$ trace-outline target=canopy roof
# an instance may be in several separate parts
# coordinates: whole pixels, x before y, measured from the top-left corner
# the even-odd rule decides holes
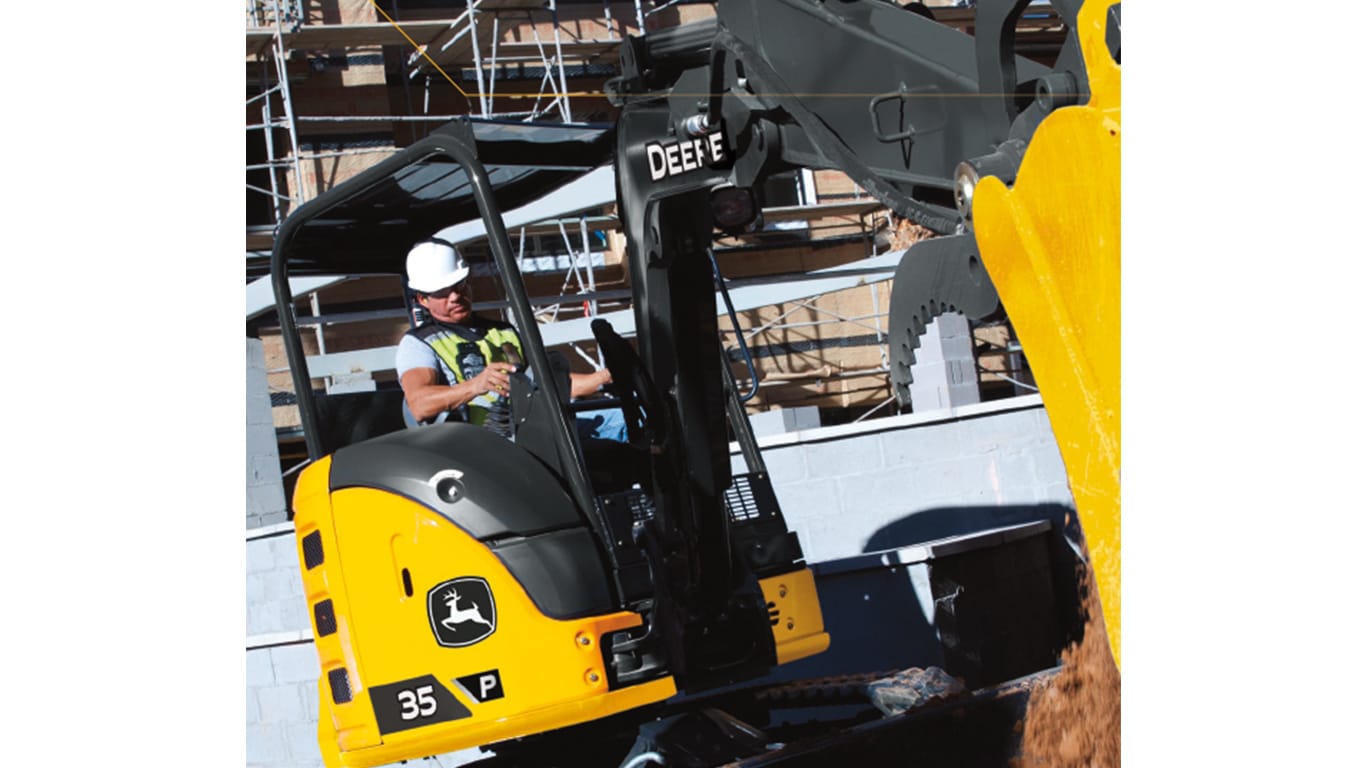
[[[451,226],[480,218],[468,173],[450,156],[450,147],[457,142],[473,147],[486,170],[498,208],[504,212],[543,196],[610,160],[613,149],[613,131],[611,125],[533,124],[461,118],[434,130],[430,135],[304,204],[285,221],[275,243],[276,259],[281,249],[290,275],[321,274],[342,275],[403,273],[405,255],[413,243]]]

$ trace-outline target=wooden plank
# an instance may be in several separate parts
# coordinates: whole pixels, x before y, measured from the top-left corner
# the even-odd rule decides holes
[[[456,20],[428,20],[424,21],[403,21],[398,23],[398,28],[387,22],[363,24],[309,25],[283,34],[286,48],[294,50],[327,50],[390,45],[399,45],[411,48],[408,37],[420,45],[429,45],[451,29]],[[247,55],[258,54],[269,48],[274,36],[274,29],[250,29],[246,30]]]
[[[597,60],[615,62],[618,58],[621,41],[611,40],[567,41],[561,40],[560,51],[566,64],[593,61]],[[556,53],[554,41],[545,41],[539,46],[534,42],[499,42],[497,50],[498,63],[539,62],[543,61],[542,50],[546,58],[552,58]],[[491,44],[486,48],[481,48],[481,53],[487,56],[493,52]]]

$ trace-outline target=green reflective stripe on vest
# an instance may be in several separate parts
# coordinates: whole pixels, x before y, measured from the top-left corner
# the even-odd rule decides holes
[[[464,381],[464,373],[458,362],[458,347],[463,341],[460,337],[448,332],[442,331],[427,336],[423,339],[456,376],[457,383]]]
[[[522,353],[519,337],[515,332],[503,329],[492,329],[481,339],[476,343],[487,362],[507,362],[507,357],[502,348],[503,343],[511,343],[520,357]]]
[[[476,347],[487,365],[496,362],[509,362],[502,348],[503,343],[510,343],[521,357],[522,349],[519,336],[513,329],[490,328],[481,339],[471,342],[439,326],[432,325],[420,328],[413,334],[429,346],[456,377],[456,384],[466,381],[465,373],[459,361],[460,345],[471,344]],[[462,407],[468,422],[481,427],[488,418],[487,408],[495,398],[486,393],[481,393],[466,404],[475,407]]]

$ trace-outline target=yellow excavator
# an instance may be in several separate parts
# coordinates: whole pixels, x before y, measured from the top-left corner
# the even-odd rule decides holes
[[[782,666],[820,654],[830,643],[813,573],[783,517],[716,331],[714,236],[752,231],[760,225],[757,190],[770,175],[797,168],[838,168],[888,207],[938,235],[909,249],[896,275],[890,321],[893,384],[906,393],[920,333],[935,316],[955,310],[977,318],[1003,309],[1016,329],[1050,418],[1071,484],[1115,662],[1119,662],[1119,4],[1054,1],[1067,34],[1051,65],[1016,54],[1014,29],[1039,5],[1022,0],[979,2],[973,37],[936,22],[928,9],[873,0],[719,0],[716,18],[627,40],[608,94],[621,113],[613,125],[544,125],[459,119],[297,209],[281,226],[272,258],[272,280],[310,458],[297,480],[292,505],[300,562],[321,667],[319,744],[328,767],[381,765],[481,745],[495,754],[481,765],[818,765],[876,742],[890,755],[905,745],[843,722],[809,727],[815,740],[783,744],[716,703],[725,692],[780,678]],[[481,218],[526,359],[511,384],[511,440],[465,423],[394,429],[400,404],[390,392],[355,410],[313,393],[294,319],[291,274],[401,274],[406,247],[456,222]],[[569,402],[566,363],[544,345],[500,214],[609,162],[615,168],[635,316],[634,345],[601,319],[592,324],[629,432],[621,444],[581,438],[572,427],[575,410],[604,404]],[[943,764],[985,764],[965,736],[942,744]],[[916,743],[961,730],[963,721],[925,716]],[[729,441],[739,443],[747,472],[730,470]],[[981,708],[1007,693],[975,692]],[[825,681],[807,688],[827,692],[841,685]]]

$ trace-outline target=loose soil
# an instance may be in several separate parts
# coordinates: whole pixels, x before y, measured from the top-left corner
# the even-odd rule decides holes
[[[1083,604],[1087,617],[1082,639],[1065,650],[1062,657],[1063,668],[1047,685],[1032,694],[1023,723],[1019,755],[1011,761],[1011,768],[1032,768],[1039,766],[1066,768],[1109,768],[1120,765],[1120,674],[1113,661],[1098,598],[1090,586],[1093,582],[1089,569],[1082,579]]]
[[[894,224],[889,236],[889,247],[893,250],[907,248],[916,242],[934,237],[935,233],[931,230],[916,224],[909,220],[898,216],[893,216]]]

